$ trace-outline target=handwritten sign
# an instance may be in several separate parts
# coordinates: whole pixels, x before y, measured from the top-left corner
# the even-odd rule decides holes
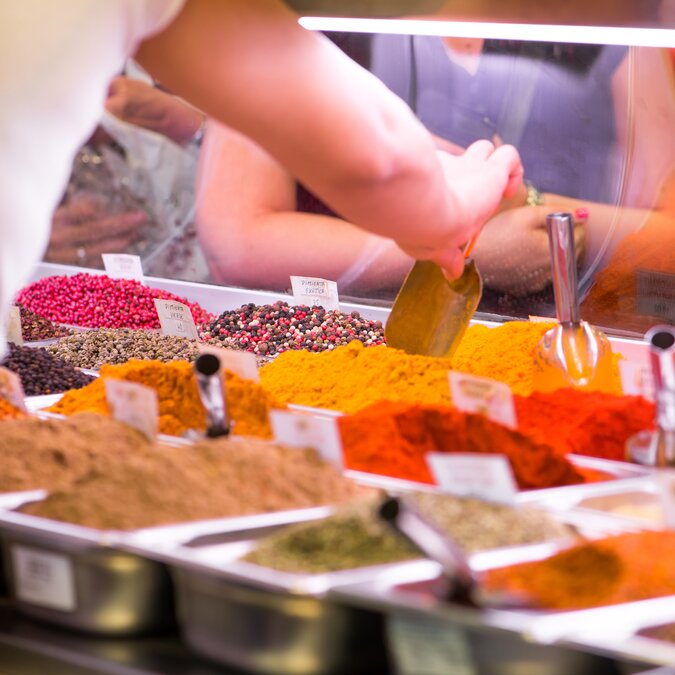
[[[290,278],[291,282],[294,302],[299,305],[320,306],[327,310],[339,310],[339,299],[337,283],[333,281],[326,280],[319,278],[292,276]]]
[[[504,455],[484,455],[468,453],[461,453],[453,454],[431,452],[426,454],[426,460],[437,484],[445,491],[455,495],[464,496],[472,496],[491,501],[507,503],[514,503],[517,493],[517,487],[509,461]]]
[[[19,376],[15,373],[4,367],[0,367],[0,398],[6,401],[16,408],[26,411],[24,391]]]
[[[103,263],[106,273],[112,278],[134,280],[144,283],[144,277],[141,259],[139,256],[126,254],[102,254]]]
[[[196,326],[189,307],[182,303],[170,300],[155,299],[154,301],[160,322],[162,333],[166,335],[170,335],[197,340],[199,336]]]
[[[24,546],[14,545],[11,550],[14,578],[17,597],[21,600],[32,604],[68,612],[76,610],[76,599],[73,567],[71,559],[66,556]]]
[[[258,365],[254,354],[250,352],[239,351],[231,349],[226,349],[210,345],[200,344],[198,348],[200,354],[207,353],[214,354],[220,361],[222,369],[229,371],[237,375],[243,379],[251,380],[255,382],[259,382],[259,374]]]
[[[10,306],[8,313],[8,318],[6,326],[6,341],[19,345],[23,345],[23,337],[21,319],[20,308],[16,306]]]
[[[493,421],[513,429],[517,427],[515,408],[511,390],[505,383],[454,371],[449,371],[449,378],[452,401],[454,406],[463,411],[472,414],[483,414]]]
[[[104,383],[106,394],[106,399],[112,415],[115,419],[136,429],[152,439],[157,435],[159,426],[159,407],[157,393],[154,389],[137,383],[114,379],[105,379]]]
[[[644,315],[661,317],[669,321],[675,321],[675,274],[660,272],[654,270],[638,269],[636,273],[637,281],[637,312]]]
[[[339,468],[343,469],[343,449],[336,418],[324,418],[305,413],[280,410],[271,410],[270,415],[270,421],[274,436],[276,441],[293,447],[312,448],[316,450],[323,459],[334,464]]]

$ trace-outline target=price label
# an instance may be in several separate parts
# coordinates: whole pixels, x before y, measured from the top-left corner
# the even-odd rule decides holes
[[[669,321],[675,321],[675,274],[659,272],[652,270],[638,269],[636,273],[637,281],[637,312],[649,316],[661,317]]]
[[[106,272],[111,278],[135,280],[144,283],[144,277],[141,259],[139,256],[126,254],[102,254],[103,263]]]
[[[21,319],[20,308],[17,306],[11,306],[9,309],[6,327],[6,341],[19,345],[23,345],[23,339]]]
[[[137,383],[114,379],[105,379],[104,383],[106,394],[106,399],[112,415],[115,419],[136,429],[152,439],[157,435],[159,424],[159,409],[157,393],[154,389]]]
[[[409,616],[398,614],[392,614],[387,618],[386,633],[390,651],[394,657],[396,673],[403,675],[477,675],[478,671],[475,665],[470,644],[465,630],[446,621],[438,621],[433,618],[419,615]]]
[[[4,367],[0,367],[0,399],[4,399],[16,408],[26,411],[24,391],[19,376],[15,373]]]
[[[487,378],[483,378],[454,371],[449,371],[449,378],[452,400],[454,407],[471,414],[483,414],[493,421],[513,429],[517,427],[515,408],[512,393],[507,384]]]
[[[312,448],[316,450],[323,459],[342,469],[344,465],[342,444],[336,418],[323,418],[304,413],[281,410],[271,410],[270,415],[270,421],[274,436],[276,441],[293,447]]]
[[[619,368],[623,394],[626,395],[635,395],[642,396],[648,400],[654,401],[654,383],[651,368],[647,365],[637,363],[623,359],[619,361]]]
[[[200,354],[205,353],[214,354],[220,361],[222,369],[234,373],[243,379],[251,380],[255,382],[259,382],[259,372],[257,362],[254,353],[221,348],[209,345],[200,344],[198,348]]]
[[[11,548],[16,596],[23,601],[52,609],[70,612],[76,610],[76,597],[72,562],[69,557],[19,545],[15,545]]]
[[[292,287],[293,297],[295,304],[313,306],[321,306],[327,310],[339,310],[339,299],[337,283],[333,281],[326,280],[319,278],[292,276],[290,278]]]
[[[154,301],[160,322],[162,333],[166,335],[170,335],[182,337],[189,339],[198,340],[198,332],[189,307],[182,303],[176,301],[156,299]]]
[[[509,461],[504,455],[485,455],[469,453],[426,453],[426,460],[437,484],[446,492],[460,496],[472,496],[491,501],[505,503],[514,503],[518,490]]]

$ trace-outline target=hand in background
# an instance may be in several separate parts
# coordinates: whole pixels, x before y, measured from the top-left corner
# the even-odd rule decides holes
[[[539,291],[546,287],[551,281],[551,268],[548,237],[545,223],[546,215],[556,210],[552,205],[535,207],[523,206],[502,211],[491,219],[484,227],[474,247],[472,255],[476,262],[486,285],[495,290],[512,294],[518,296]],[[584,253],[585,231],[583,222],[576,222],[575,227],[575,243],[577,260],[582,259]]]
[[[148,222],[147,214],[140,209],[111,215],[106,212],[105,200],[92,196],[83,196],[57,208],[52,219],[52,234],[45,257],[46,261],[56,263],[100,267],[102,253],[126,253],[129,247],[139,236],[141,227]]]
[[[184,145],[190,141],[201,127],[204,119],[204,115],[181,99],[144,82],[119,75],[111,81],[105,106],[109,112],[123,121],[162,134],[180,145]]]

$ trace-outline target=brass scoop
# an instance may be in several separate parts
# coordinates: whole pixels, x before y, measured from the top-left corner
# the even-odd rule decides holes
[[[612,392],[613,376],[611,344],[604,334],[580,318],[574,236],[574,228],[571,213],[555,213],[547,216],[546,220],[551,258],[553,284],[558,325],[547,332],[536,347],[535,354],[534,384],[535,390],[550,391],[567,387]]]
[[[476,236],[467,245],[464,252],[465,260],[464,271],[458,279],[449,282],[438,265],[429,261],[416,261],[398,293],[385,327],[385,336],[388,346],[413,354],[450,358],[459,344],[480,301],[483,287],[482,280],[474,261],[468,258],[475,242]]]

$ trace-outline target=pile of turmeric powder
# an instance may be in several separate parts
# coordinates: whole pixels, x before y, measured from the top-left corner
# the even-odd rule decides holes
[[[0,399],[0,420],[21,418],[25,416],[25,413],[24,413],[4,399]]]
[[[419,356],[382,346],[364,348],[359,341],[325,352],[288,351],[261,369],[261,383],[266,390],[285,402],[337,410],[352,413],[380,400],[426,404],[449,404],[450,398],[447,372],[451,369],[505,382],[515,394],[528,395],[533,392],[533,352],[541,336],[555,324],[543,322],[512,321],[493,328],[475,324],[469,328],[452,359]],[[615,377],[616,393],[621,392],[618,368]]]
[[[189,429],[204,430],[206,426],[206,414],[201,401],[192,365],[186,362],[169,362],[131,360],[121,365],[104,365],[101,369],[99,378],[85,387],[67,392],[49,411],[66,415],[84,411],[110,415],[103,381],[107,378],[121,379],[146,385],[156,390],[158,396],[160,433],[180,435]],[[271,408],[285,406],[276,402],[273,395],[266,392],[255,382],[243,379],[232,373],[226,372],[226,387],[228,411],[233,422],[233,432],[240,435],[268,438],[272,436],[268,415]]]

